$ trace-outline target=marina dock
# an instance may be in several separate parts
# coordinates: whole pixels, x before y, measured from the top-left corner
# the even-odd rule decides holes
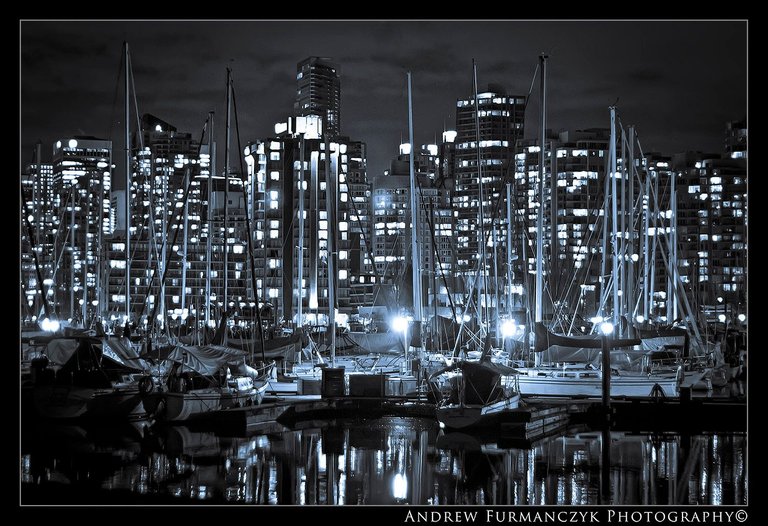
[[[277,428],[306,428],[308,423],[321,428],[338,419],[366,419],[392,416],[435,419],[435,404],[423,400],[401,397],[356,397],[348,396],[326,397],[319,395],[290,395],[277,398],[257,406],[235,408],[208,413],[196,422],[196,426],[247,430]],[[735,398],[700,398],[658,399],[644,398],[611,399],[611,425],[613,429],[638,432],[704,432],[725,430],[738,432],[746,430],[746,400]],[[490,431],[501,438],[522,440],[521,444],[559,433],[570,426],[583,425],[598,429],[604,421],[604,410],[600,402],[593,399],[577,399],[532,397],[526,399],[519,409],[503,415]]]

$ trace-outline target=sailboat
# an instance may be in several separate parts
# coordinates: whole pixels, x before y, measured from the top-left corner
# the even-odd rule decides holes
[[[260,404],[268,385],[266,379],[267,371],[256,370],[246,365],[247,353],[219,345],[191,346],[178,345],[169,355],[165,363],[166,374],[160,379],[150,379],[141,386],[145,408],[153,417],[167,421],[184,421],[200,418],[214,411]]]
[[[125,338],[99,338],[84,334],[70,337],[55,337],[39,342],[41,349],[31,361],[29,380],[22,385],[22,399],[25,406],[44,418],[61,419],[90,418],[113,418],[143,417],[145,413],[139,388],[140,382],[150,368]]]
[[[578,337],[558,335],[550,332],[540,322],[535,327],[536,344],[535,352],[549,355],[547,360],[542,359],[542,365],[531,367],[515,367],[519,374],[506,379],[508,383],[514,382],[519,386],[520,392],[526,395],[593,397],[602,397],[602,374],[611,374],[610,396],[651,396],[658,393],[666,397],[677,397],[679,387],[685,376],[682,366],[666,371],[629,371],[612,365],[609,371],[604,371],[599,365],[602,361],[603,344],[601,335],[591,335]],[[604,346],[610,349],[625,349],[640,344],[640,339],[609,339]]]
[[[505,414],[515,410],[519,407],[521,396],[509,383],[502,382],[504,376],[514,375],[516,371],[509,367],[491,362],[486,351],[478,362],[461,360],[430,375],[430,381],[434,381],[437,377],[450,374],[448,381],[450,388],[444,398],[438,401],[436,413],[437,419],[444,428],[459,429],[473,427],[487,427],[499,423]]]
[[[552,333],[543,325],[543,245],[544,183],[547,179],[545,161],[546,55],[541,58],[541,128],[539,162],[539,207],[537,221],[537,258],[535,302],[534,345],[535,367],[517,367],[520,374],[513,378],[523,394],[598,397],[602,396],[604,375],[611,375],[610,396],[657,396],[676,397],[683,382],[694,383],[700,379],[701,371],[685,371],[681,361],[670,366],[658,367],[648,349],[639,348],[642,342],[639,338],[620,338],[628,324],[625,319],[634,314],[635,303],[632,298],[635,286],[632,265],[627,263],[631,254],[636,262],[638,256],[633,254],[634,226],[634,161],[623,163],[625,169],[631,164],[629,198],[625,194],[625,173],[621,178],[621,190],[617,191],[617,178],[609,174],[618,174],[616,154],[617,137],[616,124],[616,107],[610,107],[611,130],[605,184],[605,205],[603,217],[602,276],[609,276],[612,294],[613,324],[607,323],[606,331],[612,332],[615,324],[618,338],[594,334],[585,336],[566,336]],[[611,225],[613,244],[612,255],[608,255],[609,219]],[[632,362],[637,362],[637,368],[626,367]],[[638,366],[645,358],[647,367]],[[606,269],[609,258],[613,269]],[[608,302],[609,295],[605,294],[602,302]],[[630,146],[630,158],[635,159]],[[630,140],[634,141],[634,128]],[[618,205],[621,200],[621,216]],[[556,201],[553,193],[553,208]],[[552,218],[557,215],[553,209]]]

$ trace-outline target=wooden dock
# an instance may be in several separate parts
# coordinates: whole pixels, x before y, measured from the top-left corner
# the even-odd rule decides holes
[[[706,398],[690,399],[653,399],[633,398],[635,399],[611,400],[611,420],[613,429],[638,432],[673,431],[688,433],[696,433],[725,431],[746,432],[747,412],[746,400]],[[594,404],[585,415],[587,418],[585,423],[592,424],[600,419],[599,415],[602,410],[601,404]]]
[[[259,405],[212,412],[195,422],[195,426],[270,433],[309,427],[321,427],[329,421],[341,418],[348,419],[378,418],[385,416],[413,417],[435,419],[435,405],[426,401],[399,397],[322,397],[318,395],[295,395],[281,397]],[[682,432],[746,431],[746,403],[744,399],[682,398],[631,398],[611,400],[610,420],[612,429],[639,432],[677,431]],[[488,431],[506,443],[524,445],[564,431],[570,426],[581,425],[598,428],[606,423],[605,412],[600,402],[593,399],[543,398],[526,398],[519,409],[501,414]]]

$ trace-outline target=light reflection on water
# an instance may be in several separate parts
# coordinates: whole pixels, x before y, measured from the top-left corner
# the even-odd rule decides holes
[[[334,421],[325,426],[292,431],[282,428],[268,434],[233,436],[179,426],[141,430],[127,426],[119,431],[77,426],[46,425],[24,433],[22,443],[21,482],[41,485],[55,482],[74,485],[85,495],[90,490],[129,490],[136,493],[183,497],[200,503],[307,504],[597,504],[601,502],[601,461],[602,443],[601,432],[574,432],[528,444],[440,431],[434,420],[390,417],[364,421]],[[746,439],[745,434],[693,435],[633,435],[614,432],[610,434],[610,504],[747,504]]]

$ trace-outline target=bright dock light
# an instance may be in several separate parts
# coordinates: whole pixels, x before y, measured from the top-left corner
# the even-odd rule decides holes
[[[502,332],[503,336],[507,338],[514,336],[517,331],[517,323],[513,320],[506,320],[502,325]]]
[[[614,331],[614,326],[612,323],[608,322],[605,322],[601,323],[599,328],[601,333],[606,336],[612,334]]]
[[[397,332],[406,333],[408,329],[408,319],[401,316],[397,316],[392,322],[392,328]]]
[[[45,317],[41,322],[41,327],[44,331],[53,332],[58,331],[60,327],[60,323],[56,320],[51,320]]]

